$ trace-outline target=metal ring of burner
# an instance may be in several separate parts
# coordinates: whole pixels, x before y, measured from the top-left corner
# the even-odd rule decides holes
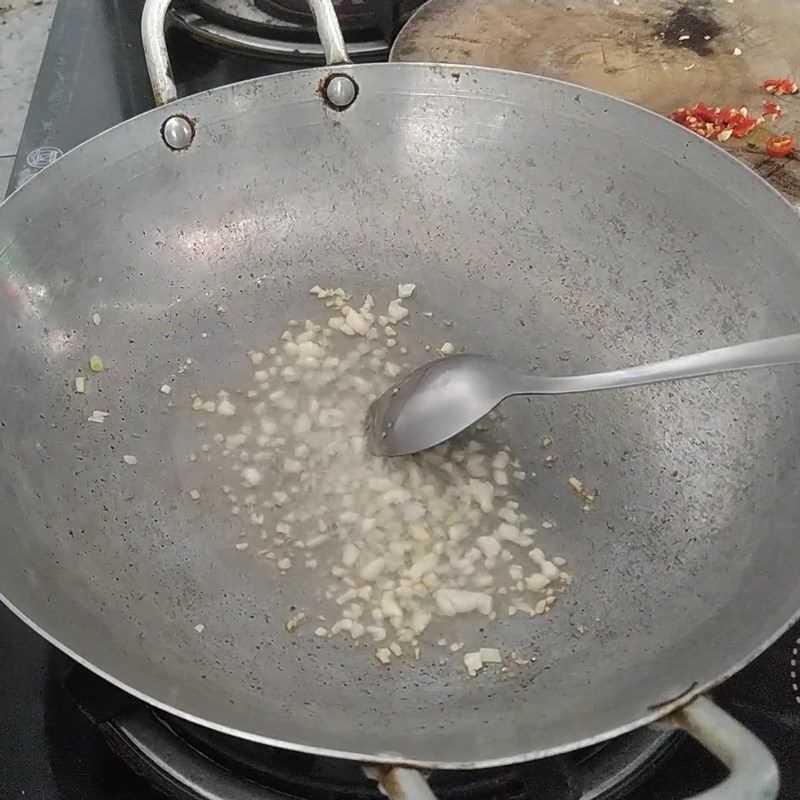
[[[175,719],[176,727],[140,704],[103,726],[112,747],[138,774],[164,789],[179,789],[189,796],[210,800],[267,800],[272,796],[269,787],[242,776],[214,761],[193,741],[185,739],[181,732],[184,722]],[[681,736],[673,731],[645,728],[606,743],[582,760],[580,750],[575,754],[585,782],[580,800],[609,800],[622,796],[644,780],[674,749]],[[630,757],[623,754],[607,761],[593,758],[597,753],[610,750],[616,746],[632,751]],[[286,796],[276,789],[275,799]],[[202,736],[203,728],[195,732]]]
[[[325,61],[322,45],[318,42],[303,42],[263,37],[233,30],[206,20],[199,14],[183,9],[169,9],[172,22],[196,39],[239,53],[267,58],[277,58],[288,61],[312,61],[321,63]],[[389,52],[389,45],[384,39],[360,42],[348,42],[348,53],[353,60],[386,60]]]

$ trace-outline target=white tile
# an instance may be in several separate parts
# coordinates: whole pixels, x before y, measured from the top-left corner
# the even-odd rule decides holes
[[[3,0],[0,9],[0,156],[16,152],[27,110],[56,3],[56,0]],[[5,174],[6,166],[2,163],[10,159],[0,159],[0,176]]]

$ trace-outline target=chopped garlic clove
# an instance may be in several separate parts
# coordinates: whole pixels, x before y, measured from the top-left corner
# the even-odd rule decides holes
[[[502,658],[498,649],[494,648],[480,648],[478,653],[483,664],[496,663],[502,663]]]
[[[217,404],[216,413],[224,417],[229,417],[233,416],[236,412],[236,407],[233,403],[226,399],[224,399]]]
[[[405,284],[399,284],[397,288],[398,288],[398,297],[401,299],[406,299],[411,297],[414,292],[416,288],[416,284],[412,283]]]
[[[388,318],[394,323],[398,322],[404,319],[408,316],[409,312],[405,307],[403,307],[400,300],[393,300],[388,307]]]
[[[469,674],[474,677],[483,666],[483,663],[479,652],[472,652],[464,654],[463,658],[464,664]]]

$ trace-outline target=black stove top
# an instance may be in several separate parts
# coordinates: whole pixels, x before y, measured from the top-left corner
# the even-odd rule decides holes
[[[380,797],[374,785],[364,778],[358,765],[243,744],[160,715],[74,664],[0,606],[0,797],[42,800],[250,800],[295,797],[312,800]],[[61,154],[95,134],[153,106],[139,35],[142,0],[59,0],[9,187],[14,189]],[[714,785],[724,774],[723,768],[699,746],[683,735],[661,737],[646,733],[557,759],[495,770],[436,774],[431,781],[441,798],[518,798],[539,796],[554,800],[614,800],[683,800]],[[721,687],[715,699],[766,743],[778,760],[781,773],[781,800],[800,798],[800,679],[796,678],[800,632],[799,624],[748,668]],[[174,73],[180,96],[233,81],[297,68],[297,64],[217,50],[176,30],[168,37]]]

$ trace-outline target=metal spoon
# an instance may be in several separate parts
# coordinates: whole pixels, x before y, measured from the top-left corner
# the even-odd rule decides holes
[[[386,456],[410,454],[432,447],[452,437],[480,419],[505,399],[513,395],[578,393],[637,386],[657,382],[697,377],[725,372],[800,362],[800,333],[741,344],[639,366],[600,373],[562,377],[528,376],[513,370],[486,355],[456,355],[434,361],[415,370],[388,390],[371,405],[367,415],[366,430],[374,453]]]

